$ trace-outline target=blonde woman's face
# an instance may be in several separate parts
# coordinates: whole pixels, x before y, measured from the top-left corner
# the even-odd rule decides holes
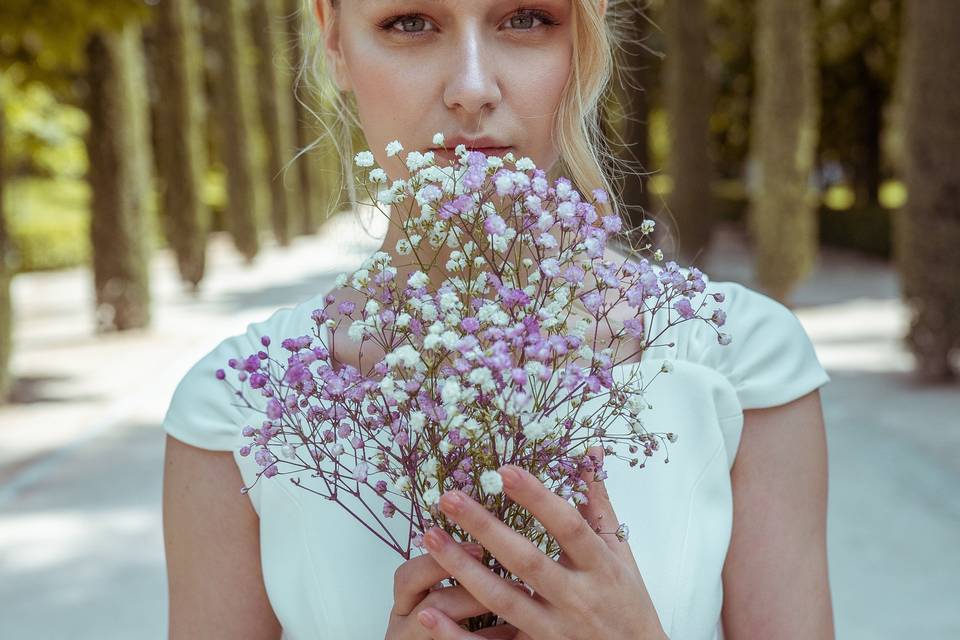
[[[519,0],[340,0],[326,48],[334,78],[341,90],[354,92],[360,122],[377,163],[394,179],[409,175],[401,158],[410,150],[426,151],[434,147],[433,134],[442,131],[452,152],[454,138],[493,137],[495,144],[509,146],[517,158],[527,156],[546,171],[559,159],[552,136],[556,112],[572,66],[571,0],[542,0],[518,10]],[[401,155],[387,158],[384,146],[395,138],[405,147]],[[507,149],[483,151],[502,155]],[[467,142],[467,146],[483,147],[487,144]]]

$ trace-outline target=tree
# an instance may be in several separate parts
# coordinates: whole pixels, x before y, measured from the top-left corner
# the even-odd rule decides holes
[[[12,351],[13,319],[11,291],[11,281],[14,269],[6,223],[6,215],[4,195],[4,186],[6,182],[5,162],[6,156],[5,133],[6,119],[3,101],[0,96],[0,403],[7,402],[12,384],[12,377],[9,367]]]
[[[227,192],[227,228],[238,250],[251,263],[260,249],[259,229],[261,220],[265,218],[263,192],[260,183],[260,147],[262,143],[254,90],[257,84],[250,77],[253,68],[246,0],[202,0],[204,34],[209,43],[207,58],[212,67],[208,71],[214,93],[212,124],[217,134],[219,156],[226,168]]]
[[[811,186],[818,135],[819,105],[818,101],[813,9],[809,0],[759,0],[756,6],[756,28],[753,53],[756,81],[752,114],[751,149],[753,177],[749,181],[750,195],[749,228],[756,255],[757,276],[760,287],[773,297],[784,302],[797,282],[810,272],[817,250],[817,221],[815,213],[818,195]]]
[[[198,12],[194,0],[166,0],[158,4],[155,24],[151,31],[151,66],[157,97],[153,105],[159,135],[154,136],[159,194],[166,238],[175,255],[181,279],[196,290],[204,274],[207,235],[210,224],[210,214],[201,197],[203,177],[207,164],[204,121],[206,108],[204,99],[202,69],[202,45]]]
[[[117,31],[94,31],[86,47],[88,67],[88,92],[86,108],[90,123],[87,142],[90,163],[88,179],[92,188],[91,219],[91,236],[98,331],[123,330],[148,326],[150,319],[149,267],[146,222],[152,186],[147,103],[143,81],[145,67],[139,22],[130,21]]]
[[[944,380],[956,377],[957,371],[951,368],[951,354],[960,347],[960,225],[960,171],[953,155],[960,144],[960,89],[953,73],[960,65],[960,4],[952,0],[925,0],[921,2],[906,2],[904,8],[904,50],[900,70],[900,81],[904,83],[904,176],[909,200],[894,218],[895,241],[894,251],[901,277],[901,291],[912,312],[906,342],[916,358],[918,375],[925,380]]]
[[[668,169],[673,185],[667,200],[669,208],[676,221],[677,255],[684,263],[692,263],[700,252],[707,248],[714,223],[711,202],[712,167],[709,150],[710,145],[709,124],[713,93],[706,66],[709,48],[706,3],[702,0],[689,0],[685,2],[666,2],[664,6],[664,28],[666,55],[664,63],[664,100],[667,113],[670,143]]]
[[[282,0],[254,0],[251,14],[253,33],[258,55],[259,107],[266,134],[267,146],[267,163],[271,201],[270,215],[275,236],[280,246],[288,246],[295,231],[294,223],[300,216],[298,210],[299,204],[300,176],[297,171],[284,172],[284,167],[292,156],[295,145],[294,111],[291,98],[292,86],[288,54],[281,37],[283,4]]]

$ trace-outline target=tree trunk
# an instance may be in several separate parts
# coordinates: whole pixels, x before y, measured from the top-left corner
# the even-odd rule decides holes
[[[809,0],[760,0],[757,5],[757,19],[753,55],[756,71],[756,87],[752,109],[751,154],[753,175],[751,181],[749,229],[756,256],[757,277],[760,286],[767,294],[785,304],[795,285],[811,271],[817,252],[817,225],[816,210],[818,195],[811,182],[817,144],[819,111],[813,10]]]
[[[255,91],[258,83],[254,70],[247,17],[248,0],[202,0],[204,35],[209,41],[208,56],[211,67],[208,71],[215,99],[211,122],[214,126],[220,160],[225,165],[227,189],[226,226],[238,251],[251,263],[260,250],[259,229],[264,218],[265,196],[260,184],[260,150],[262,143]]]
[[[311,146],[318,134],[316,125],[317,117],[311,110],[317,111],[319,103],[308,84],[309,69],[301,69],[306,53],[303,39],[304,21],[315,19],[313,15],[304,9],[301,0],[286,0],[288,23],[288,39],[291,43],[291,56],[296,63],[298,73],[303,74],[294,79],[291,89],[294,95],[292,103],[294,123],[294,135],[298,153]],[[322,148],[312,148],[298,157],[296,161],[298,171],[300,175],[301,195],[301,215],[297,223],[300,234],[314,234],[321,223],[327,189],[319,167]]]
[[[673,183],[667,202],[675,223],[676,255],[684,264],[692,264],[700,253],[707,249],[714,224],[711,193],[712,169],[710,154],[709,120],[712,106],[711,82],[706,69],[706,61],[709,49],[707,26],[706,4],[704,0],[690,0],[683,2],[667,2],[664,7],[664,31],[666,55],[664,70],[664,85],[670,147],[667,171]]]
[[[117,32],[100,31],[93,34],[87,43],[88,82],[87,111],[90,122],[87,141],[89,164],[88,178],[92,191],[91,214],[91,240],[98,332],[146,327],[150,321],[149,263],[147,235],[148,205],[152,187],[147,103],[143,81],[145,69],[139,23],[130,22]]]
[[[624,80],[627,85],[625,99],[628,116],[625,126],[624,139],[627,160],[636,163],[638,172],[650,172],[649,131],[650,108],[649,93],[652,85],[650,67],[657,62],[644,45],[648,33],[647,23],[638,16],[636,30],[624,44],[622,64],[625,69]],[[650,209],[649,178],[641,173],[641,175],[628,175],[623,188],[623,201],[629,216],[628,226],[632,228],[642,223]]]
[[[953,0],[926,0],[904,3],[905,37],[900,80],[906,83],[904,95],[904,154],[903,170],[908,196],[907,204],[894,218],[895,256],[901,276],[902,295],[913,311],[906,342],[916,358],[918,376],[925,380],[938,381],[956,377],[958,372],[951,360],[951,353],[960,347],[960,223],[960,172],[954,156],[960,142],[960,87],[951,71],[960,67],[960,5]]]
[[[285,170],[295,151],[295,133],[293,121],[292,82],[289,70],[290,62],[282,36],[285,32],[282,0],[253,0],[251,15],[253,32],[258,56],[257,73],[260,89],[258,93],[261,118],[264,124],[267,143],[267,164],[271,202],[270,216],[275,237],[281,246],[288,246],[294,232],[294,222],[300,217],[299,210],[300,176],[296,169]]]
[[[167,0],[159,3],[154,31],[152,65],[158,96],[154,106],[158,131],[155,139],[161,212],[166,239],[175,254],[181,279],[196,290],[204,275],[207,232],[210,226],[210,215],[201,198],[203,178],[207,163],[204,122],[205,106],[202,73],[202,52],[199,16],[194,0]]]
[[[6,222],[6,213],[4,197],[4,189],[7,177],[5,169],[6,147],[6,122],[4,104],[0,99],[0,404],[7,402],[10,396],[13,377],[10,364],[12,354],[13,318],[11,288],[14,266]]]

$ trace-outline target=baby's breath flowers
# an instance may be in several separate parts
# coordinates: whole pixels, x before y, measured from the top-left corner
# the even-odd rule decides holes
[[[584,197],[566,177],[553,181],[527,157],[489,157],[458,144],[453,163],[436,164],[433,152],[410,151],[405,159],[411,177],[390,182],[382,168],[372,168],[364,185],[374,204],[400,206],[400,239],[394,248],[405,264],[396,266],[386,251],[375,252],[354,273],[337,276],[336,287],[354,289],[365,302],[337,301],[331,293],[312,314],[313,335],[284,337],[271,353],[271,336],[261,337],[262,350],[226,363],[235,371],[243,406],[264,415],[258,426],[245,425],[242,455],[252,455],[261,468],[257,480],[289,473],[291,482],[351,509],[351,501],[365,505],[357,519],[407,560],[430,526],[441,526],[462,541],[467,536],[437,508],[442,492],[461,489],[556,558],[560,550],[553,537],[505,496],[498,468],[507,462],[529,470],[556,493],[578,504],[588,501],[584,469],[606,478],[602,464],[585,453],[592,445],[639,467],[678,436],[646,431],[643,417],[653,410],[640,374],[618,381],[612,371],[644,354],[671,325],[696,319],[718,328],[726,322],[725,312],[718,308],[699,315],[708,299],[723,303],[723,293],[707,294],[703,273],[694,267],[685,275],[673,260],[661,266],[662,253],[616,261],[605,250],[607,240],[622,229],[622,220],[610,210],[608,195],[600,188]],[[347,337],[362,346],[372,342],[386,356],[364,372],[349,363],[335,368],[330,359],[336,327],[348,322]],[[632,311],[608,344],[599,343],[597,331],[616,304]],[[401,541],[389,534],[377,516],[405,521],[411,538]],[[655,334],[653,319],[665,306],[673,320]],[[357,167],[373,167],[373,154],[365,150],[354,156]],[[675,363],[665,359],[654,376],[673,373]],[[388,158],[404,150],[396,139],[385,146]],[[621,341],[641,346],[625,356],[617,352]],[[649,219],[638,228],[648,236],[655,228]],[[440,267],[445,275],[441,283],[430,280]],[[719,344],[729,344],[729,336],[717,331]],[[444,136],[437,132],[432,143],[443,146]]]

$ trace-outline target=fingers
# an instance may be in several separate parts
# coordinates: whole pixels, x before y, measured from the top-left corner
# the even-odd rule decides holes
[[[536,601],[528,595],[524,595],[509,581],[502,578],[466,553],[448,534],[438,527],[433,527],[424,535],[424,540],[430,552],[442,566],[480,602],[490,611],[496,613],[513,624],[528,629],[536,630],[541,628],[541,622],[546,619],[547,606]],[[520,535],[508,529],[509,535],[518,538],[526,544],[531,544]],[[537,549],[533,549],[552,565],[558,566]],[[529,582],[525,575],[514,573]],[[501,527],[506,528],[505,524],[496,521]],[[481,510],[480,505],[474,502],[474,506]],[[501,564],[507,565],[501,560]]]
[[[488,613],[490,610],[476,599],[463,585],[446,587],[430,593],[413,611],[419,615],[419,610],[426,608],[441,610],[446,616],[455,621],[461,621],[470,617]]]
[[[513,625],[503,624],[474,632],[470,632],[462,628],[456,622],[439,610],[428,608],[417,615],[418,620],[423,627],[428,629],[433,640],[474,640],[481,638],[500,640],[512,640],[517,637],[518,631]]]
[[[398,566],[394,576],[394,612],[398,615],[407,616],[430,592],[430,588],[451,575],[445,568],[440,565],[432,555],[425,554],[410,559]],[[462,543],[463,548],[478,560],[482,558],[483,549],[480,545],[473,543]]]
[[[547,530],[558,542],[564,553],[566,560],[578,567],[596,567],[608,556],[602,536],[597,536],[576,507],[545,487],[542,481],[527,471],[515,465],[504,465],[500,469],[505,491],[512,500],[526,508]],[[507,561],[495,547],[478,534],[477,538],[489,549],[501,563],[507,566]],[[550,600],[552,595],[530,580],[526,580]],[[515,471],[517,480],[512,479]],[[591,501],[594,496],[591,489]]]
[[[596,480],[594,471],[586,471],[581,476],[588,484],[588,502],[579,504],[576,508],[590,528],[599,527],[603,535],[593,535],[598,538],[618,557],[635,565],[635,560],[631,548],[626,540],[621,541],[615,534],[620,524],[607,491],[603,480]],[[592,457],[602,461],[604,456],[603,447],[592,447],[587,450]]]
[[[464,530],[470,533],[493,554],[498,561],[515,576],[521,578],[549,599],[562,593],[565,588],[566,572],[531,541],[509,527],[475,500],[458,490],[449,490],[440,497],[440,508]],[[578,520],[582,520],[572,507],[568,507]]]

